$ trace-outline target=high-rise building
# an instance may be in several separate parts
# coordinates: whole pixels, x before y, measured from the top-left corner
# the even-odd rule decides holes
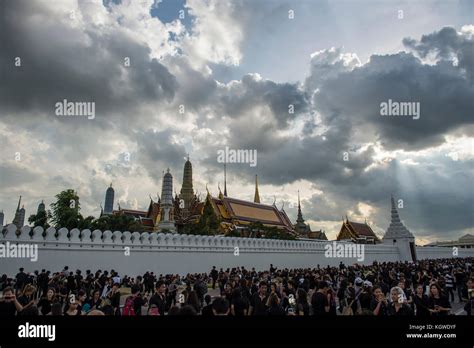
[[[3,210],[1,211],[0,212],[0,226],[3,226],[4,222],[4,214]]]
[[[109,188],[107,188],[105,198],[104,210],[103,213],[106,214],[112,214],[113,210],[114,200],[114,190],[111,183]]]

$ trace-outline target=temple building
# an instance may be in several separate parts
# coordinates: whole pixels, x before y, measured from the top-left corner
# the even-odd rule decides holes
[[[383,243],[389,245],[398,246],[401,259],[408,260],[415,262],[417,258],[414,235],[405,227],[400,218],[395,204],[395,200],[393,196],[391,196],[391,221],[389,227],[388,227],[382,240]]]
[[[195,198],[193,189],[192,174],[192,165],[189,159],[189,154],[184,166],[183,176],[183,180],[181,189],[179,197],[180,201],[180,205],[182,206],[183,212],[182,211],[183,216],[188,216],[189,212],[192,202]]]
[[[474,248],[474,235],[470,234],[465,234],[465,235],[461,237],[457,240],[447,241],[436,241],[422,246],[427,247],[446,247],[450,248],[454,247],[463,248]]]
[[[150,232],[154,232],[158,231],[159,227],[160,215],[160,202],[154,202],[153,199],[150,199],[149,207],[147,211],[143,211],[128,209],[122,209],[118,204],[118,210],[113,210],[111,215],[124,215],[132,217],[139,223],[142,225],[143,231]]]
[[[45,205],[43,199],[40,204],[38,206],[37,211],[37,215],[42,212],[45,212],[46,208],[45,210]]]
[[[25,216],[25,209],[23,205],[20,209],[21,200],[21,196],[20,196],[14,219],[12,223],[17,226],[18,229],[20,229],[24,226]]]
[[[209,200],[214,211],[220,222],[220,232],[224,234],[230,233],[231,231],[238,232],[243,236],[248,236],[248,229],[253,224],[261,223],[265,227],[270,228],[274,227],[291,235],[297,237],[291,222],[284,210],[280,210],[274,205],[269,205],[227,197],[220,192],[219,197],[213,197],[208,193],[206,200]]]
[[[401,238],[414,238],[413,234],[407,229],[401,221],[396,206],[395,201],[393,195],[391,198],[391,222],[383,238],[385,240],[389,240]]]
[[[327,238],[325,234],[322,230],[316,231],[312,231],[310,225],[305,223],[305,221],[303,217],[301,209],[299,191],[298,192],[298,212],[297,217],[296,224],[293,225],[295,231],[301,239],[302,238],[307,238],[314,239],[327,240]]]
[[[142,226],[143,231],[152,232],[164,231],[167,232],[176,232],[175,219],[175,202],[180,200],[179,199],[173,200],[173,178],[169,169],[163,176],[161,197],[155,202],[150,196],[150,203],[147,211],[143,211],[127,209],[122,209],[118,204],[118,210],[113,210],[112,215],[124,215],[132,217]]]
[[[168,167],[167,173],[163,176],[162,191],[160,209],[160,215],[159,230],[161,231],[166,230],[164,231],[174,232],[176,231],[175,226],[174,214],[173,193],[173,178]]]
[[[355,243],[362,244],[374,244],[381,243],[381,240],[376,236],[374,232],[371,228],[367,223],[359,223],[351,221],[350,222],[346,216],[345,222],[343,219],[342,225],[340,231],[337,236],[336,241],[351,241]]]
[[[327,240],[325,233],[321,231],[312,231],[309,225],[305,223],[302,216],[300,203],[298,197],[298,219],[294,226],[283,208],[279,209],[274,205],[262,204],[259,191],[257,174],[255,178],[255,188],[253,202],[234,198],[228,197],[227,186],[226,166],[224,163],[224,192],[222,193],[220,187],[218,196],[212,196],[209,191],[203,202],[193,189],[192,165],[188,157],[184,165],[182,186],[179,195],[176,192],[173,199],[173,178],[169,170],[163,177],[161,197],[156,201],[150,198],[150,203],[147,211],[132,210],[119,208],[112,211],[113,215],[126,215],[132,217],[141,224],[143,231],[154,232],[160,231],[186,233],[200,233],[200,228],[207,229],[207,223],[202,221],[201,216],[206,215],[205,219],[209,217],[215,222],[211,233],[245,236],[253,236],[278,235],[278,231],[283,232],[286,237],[320,239]],[[106,193],[106,206],[108,201]]]

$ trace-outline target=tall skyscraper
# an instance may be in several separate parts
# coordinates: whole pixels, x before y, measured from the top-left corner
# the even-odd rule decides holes
[[[184,201],[184,213],[186,216],[194,196],[192,177],[192,165],[189,159],[189,154],[187,160],[184,165],[183,180],[179,198]]]
[[[104,214],[112,214],[114,202],[114,190],[111,183],[109,188],[107,188],[105,198],[104,210]]]
[[[0,226],[3,226],[4,224],[4,213],[3,211],[4,210],[0,211]]]
[[[162,189],[160,209],[161,211],[161,218],[159,226],[160,230],[168,230],[174,232],[176,231],[174,221],[173,195],[173,178],[168,167],[167,173],[163,177]]]

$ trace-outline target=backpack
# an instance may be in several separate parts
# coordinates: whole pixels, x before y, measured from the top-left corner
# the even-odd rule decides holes
[[[125,305],[123,309],[122,314],[124,316],[135,316],[134,303],[134,298],[133,296],[129,296],[126,300]]]

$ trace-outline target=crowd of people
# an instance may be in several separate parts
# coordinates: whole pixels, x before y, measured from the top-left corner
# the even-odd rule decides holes
[[[127,316],[153,315],[254,316],[325,316],[348,315],[399,316],[413,315],[421,317],[452,315],[452,302],[462,303],[465,313],[471,315],[474,302],[474,258],[454,258],[452,259],[422,260],[415,263],[403,262],[388,262],[347,266],[342,263],[337,267],[321,267],[301,269],[279,269],[271,265],[268,270],[261,271],[240,267],[224,270],[213,267],[209,273],[180,275],[159,275],[149,272],[134,278],[126,275],[122,276],[116,271],[72,271],[66,266],[58,273],[44,270],[27,273],[21,268],[14,278],[3,275],[0,279],[0,316],[33,316],[37,315],[70,316],[90,315]]]

